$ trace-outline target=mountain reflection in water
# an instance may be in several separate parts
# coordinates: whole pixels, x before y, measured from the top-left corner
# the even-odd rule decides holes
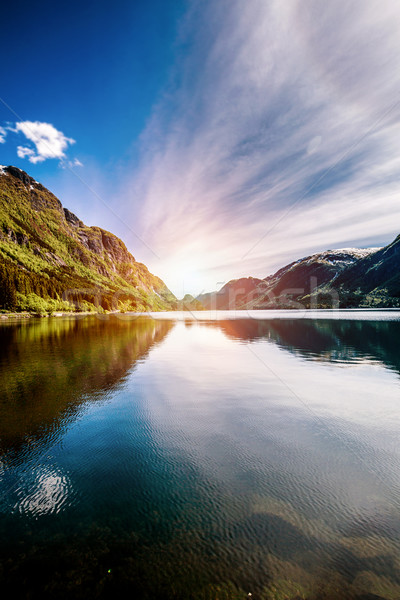
[[[97,400],[104,400],[114,389],[123,384],[126,377],[137,361],[145,359],[151,347],[160,342],[174,326],[172,322],[157,322],[150,319],[123,320],[88,318],[42,319],[3,325],[0,329],[0,377],[2,390],[0,408],[0,452],[14,461],[28,446],[28,452],[32,454],[37,445],[40,451],[45,443],[52,443],[68,424],[78,418],[87,403]]]
[[[400,321],[361,321],[309,320],[279,320],[263,321],[251,319],[236,319],[232,320],[209,322],[202,325],[220,328],[226,336],[232,339],[252,342],[265,339],[291,352],[310,360],[320,360],[326,362],[337,362],[350,363],[364,360],[382,362],[386,366],[400,373],[400,354],[397,341],[400,337]]]
[[[0,374],[2,386],[0,409],[0,583],[8,598],[112,598],[238,600],[252,593],[254,600],[307,598],[318,599],[392,600],[400,597],[400,491],[399,410],[399,320],[245,319],[194,322],[144,318],[94,318],[46,319],[0,325]]]

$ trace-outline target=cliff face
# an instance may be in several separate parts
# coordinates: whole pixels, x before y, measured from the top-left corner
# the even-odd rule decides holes
[[[174,308],[176,300],[161,279],[151,274],[145,265],[136,261],[121,240],[113,234],[98,227],[88,227],[76,216],[63,206],[52,193],[26,173],[15,167],[0,167],[0,263],[6,288],[14,285],[16,308],[26,308],[23,297],[33,294],[45,300],[60,301],[64,299],[91,305],[100,304],[104,309],[119,308],[142,310],[158,310]],[[8,302],[0,299],[0,307]]]

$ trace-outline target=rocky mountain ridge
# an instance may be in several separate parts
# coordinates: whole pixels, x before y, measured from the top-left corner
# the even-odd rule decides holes
[[[225,309],[315,308],[384,307],[400,307],[400,235],[394,242],[383,248],[369,248],[365,249],[349,248],[334,250],[328,250],[296,260],[263,279],[250,277],[233,280],[224,285],[220,291],[201,295],[197,298],[208,309]]]
[[[60,200],[42,185],[16,166],[0,167],[0,273],[6,292],[0,300],[0,308],[29,310],[29,303],[40,303],[38,298],[50,307],[67,309],[63,302],[81,305],[83,309],[101,308],[105,309],[118,308],[128,310],[159,310],[175,308],[176,299],[161,279],[150,273],[145,265],[136,261],[124,244],[117,236],[96,226],[88,227],[75,215],[61,204]]]
[[[179,303],[160,278],[150,273],[144,264],[137,262],[117,236],[96,226],[87,226],[75,215],[61,204],[60,200],[42,185],[18,167],[0,167],[0,310],[23,310],[45,312],[60,310],[160,310],[243,309],[359,307],[400,307],[400,236],[383,248],[326,250],[294,261],[263,279],[246,277],[228,282],[220,291],[201,295],[195,299],[188,295]]]

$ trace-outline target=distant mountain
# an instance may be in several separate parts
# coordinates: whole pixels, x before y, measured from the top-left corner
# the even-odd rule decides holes
[[[67,310],[75,307],[82,310],[159,310],[176,308],[176,298],[168,289],[162,280],[150,273],[146,266],[136,261],[118,237],[98,227],[88,227],[76,216],[63,206],[52,193],[22,170],[10,166],[0,168],[0,309],[40,311]]]
[[[227,310],[234,309],[247,304],[251,294],[260,295],[264,287],[264,280],[251,277],[246,278],[241,278],[236,280],[232,280],[223,286],[220,291],[201,294],[196,299],[201,302],[205,309],[210,310],[210,309]]]
[[[340,274],[335,283],[335,287],[340,290],[349,290],[361,298],[371,304],[378,304],[388,302],[398,303],[400,298],[400,234],[391,244],[377,251],[362,258]]]
[[[195,298],[190,294],[186,294],[183,298],[182,300],[178,301],[177,306],[177,310],[189,311],[204,310],[203,304],[197,299]]]
[[[400,236],[384,248],[330,250],[311,255],[291,263],[263,279],[248,277],[230,281],[218,292],[200,295],[195,299],[188,294],[180,303],[160,279],[149,272],[146,266],[136,261],[118,237],[98,227],[89,227],[62,205],[52,193],[22,170],[12,166],[0,168],[0,310],[27,310],[33,312],[47,312],[69,310],[183,310],[218,309],[316,308],[343,307],[400,307]]]
[[[346,307],[400,307],[400,235],[393,243],[383,248],[327,250],[301,259],[291,263],[264,279],[246,278],[230,281],[218,292],[200,295],[198,298],[207,309],[257,309],[280,308],[329,308],[333,306]]]

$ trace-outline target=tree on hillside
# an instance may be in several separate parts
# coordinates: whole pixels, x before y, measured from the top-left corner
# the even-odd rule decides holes
[[[13,277],[10,274],[5,267],[1,265],[0,268],[0,308],[12,311],[16,309],[17,299],[15,284]]]

